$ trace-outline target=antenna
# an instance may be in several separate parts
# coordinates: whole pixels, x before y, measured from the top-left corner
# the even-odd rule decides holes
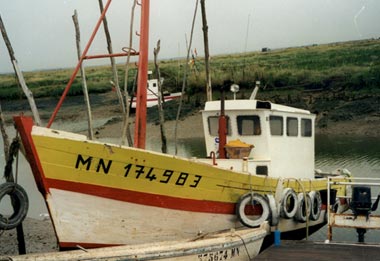
[[[255,99],[259,89],[260,85],[260,81],[256,81],[256,85],[250,97],[250,100],[254,100]]]

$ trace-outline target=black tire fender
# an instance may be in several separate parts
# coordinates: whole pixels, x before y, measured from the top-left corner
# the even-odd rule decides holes
[[[0,214],[0,229],[5,230],[9,230],[14,228],[18,226],[25,218],[27,214],[29,206],[29,202],[27,194],[25,190],[18,184],[11,182],[7,182],[0,185],[0,203],[5,195],[9,195],[11,199],[14,204],[14,211],[12,215],[8,217],[6,217]]]

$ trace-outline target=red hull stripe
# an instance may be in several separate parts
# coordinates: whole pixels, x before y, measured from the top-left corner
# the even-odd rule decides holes
[[[165,208],[188,211],[209,213],[222,214],[235,214],[235,204],[231,203],[220,202],[201,200],[186,199],[154,194],[133,191],[88,184],[65,181],[54,179],[47,179],[48,186],[51,188],[81,193],[106,198],[132,203]]]

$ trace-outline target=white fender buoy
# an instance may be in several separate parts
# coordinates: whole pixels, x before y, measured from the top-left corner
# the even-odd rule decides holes
[[[271,225],[274,226],[278,225],[279,221],[279,213],[275,198],[273,195],[269,194],[266,195],[266,196],[268,200],[269,204],[270,211],[270,215]]]
[[[248,227],[257,227],[261,225],[264,221],[268,220],[270,215],[270,211],[269,206],[267,200],[263,195],[256,193],[249,193],[242,195],[237,204],[236,213],[238,218],[241,223]],[[254,210],[254,208],[258,209],[259,205],[263,209],[259,215],[255,213],[250,213],[246,214],[246,206],[251,206],[250,210]]]
[[[293,189],[291,188],[287,188],[283,190],[280,207],[280,213],[281,217],[289,219],[294,217],[297,211],[298,207],[298,199],[297,195]]]
[[[321,213],[322,201],[321,196],[319,191],[310,191],[309,194],[311,200],[311,204],[310,219],[315,221],[319,219]]]
[[[306,193],[306,199],[305,201],[304,194],[302,192],[298,194],[298,204],[297,211],[295,217],[296,220],[300,222],[306,222],[308,217],[308,213],[310,216],[311,208],[311,201],[310,197],[308,193]],[[307,203],[306,205],[306,201],[307,199]],[[307,204],[307,209],[306,207]]]

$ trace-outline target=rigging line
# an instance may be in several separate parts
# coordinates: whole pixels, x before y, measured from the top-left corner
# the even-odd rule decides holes
[[[192,24],[190,37],[189,44],[187,51],[187,55],[186,62],[184,70],[183,81],[182,86],[181,95],[177,112],[175,126],[174,134],[175,146],[175,154],[176,156],[178,152],[177,141],[177,131],[178,123],[181,111],[183,99],[183,97],[186,86],[187,73],[189,65],[188,65],[190,54],[191,47],[194,29],[196,16],[198,7],[198,0],[195,0],[196,2],[193,18]]]

